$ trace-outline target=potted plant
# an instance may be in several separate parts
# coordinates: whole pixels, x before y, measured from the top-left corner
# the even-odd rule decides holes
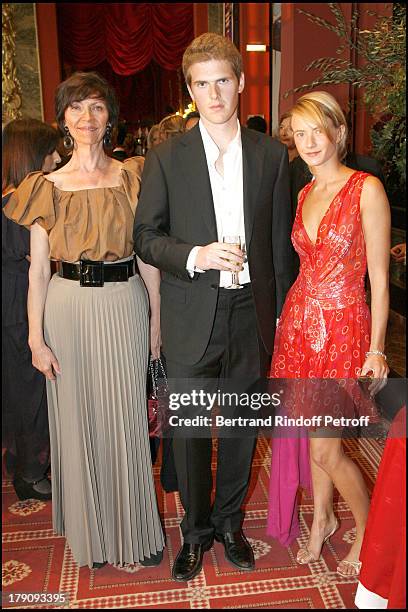
[[[348,83],[364,90],[363,100],[370,114],[378,120],[371,131],[372,153],[382,164],[386,181],[387,190],[391,203],[397,207],[405,207],[406,168],[406,83],[405,62],[406,58],[405,39],[406,7],[402,4],[393,4],[393,16],[383,16],[371,11],[366,12],[376,18],[374,26],[369,30],[358,29],[359,15],[358,9],[354,10],[350,21],[346,21],[339,3],[327,3],[334,17],[334,23],[301,9],[297,9],[299,13],[304,14],[310,21],[335,33],[340,41],[335,55],[340,56],[346,48],[353,49],[360,60],[358,65],[347,59],[339,57],[317,58],[306,67],[306,71],[315,70],[320,71],[321,76],[309,83],[285,93],[285,97],[294,92],[302,92],[322,85]]]

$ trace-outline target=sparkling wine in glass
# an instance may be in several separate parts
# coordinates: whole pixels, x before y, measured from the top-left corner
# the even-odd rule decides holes
[[[223,237],[222,242],[226,244],[232,245],[241,248],[241,237],[238,235],[228,235]],[[228,289],[240,289],[244,286],[239,284],[239,271],[235,272],[231,272],[232,278],[232,284],[224,288]]]

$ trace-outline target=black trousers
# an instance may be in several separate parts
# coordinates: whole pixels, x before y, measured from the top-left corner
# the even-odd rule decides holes
[[[3,447],[7,449],[6,461],[8,472],[14,476],[18,475],[31,480],[38,480],[44,477],[49,468],[50,460],[50,450],[46,385],[45,378],[31,363],[32,357],[28,342],[28,325],[25,321],[11,325],[2,325],[2,437]]]
[[[243,520],[242,504],[248,489],[252,459],[256,441],[255,435],[245,436],[237,428],[231,437],[219,436],[218,445],[215,497],[213,507],[211,503],[212,479],[211,465],[212,451],[212,437],[186,437],[179,429],[173,439],[174,456],[180,497],[185,513],[181,526],[185,543],[204,543],[211,539],[215,530],[220,533],[239,530]],[[203,357],[196,365],[185,365],[167,359],[167,370],[171,393],[181,379],[199,379],[199,387],[207,392],[222,391],[228,381],[228,389],[241,392],[248,391],[265,379],[270,359],[258,334],[255,309],[251,288],[248,284],[242,290],[230,290],[220,289],[215,319],[209,344]]]

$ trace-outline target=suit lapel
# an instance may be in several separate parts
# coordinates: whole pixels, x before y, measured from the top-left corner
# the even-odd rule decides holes
[[[199,204],[198,209],[202,216],[204,222],[213,240],[217,240],[217,231],[214,207],[211,186],[204,147],[202,141],[200,131],[198,125],[181,137],[179,142],[178,151],[183,175],[189,183],[193,197]]]
[[[178,144],[178,154],[183,174],[190,185],[192,195],[198,203],[201,216],[213,240],[218,240],[214,207],[211,187],[204,147],[198,125],[181,137]],[[243,155],[243,192],[246,247],[248,251],[252,235],[258,194],[261,182],[265,150],[264,146],[260,143],[256,134],[241,126],[242,149]]]
[[[259,140],[255,134],[241,126],[242,149],[243,157],[243,184],[244,206],[244,214],[246,241],[246,247],[248,252],[253,230],[254,220],[258,194],[261,182],[263,165],[265,152],[265,148],[259,142]]]

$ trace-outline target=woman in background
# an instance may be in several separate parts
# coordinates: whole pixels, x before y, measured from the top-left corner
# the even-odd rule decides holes
[[[173,114],[175,115],[170,115],[161,120],[159,127],[160,141],[163,142],[169,138],[183,134],[185,131],[185,121],[181,115]]]
[[[147,136],[147,149],[149,150],[160,143],[160,133],[159,124],[156,124],[151,127]]]
[[[292,162],[299,154],[295,142],[291,125],[291,113],[284,113],[280,119],[279,124],[278,137],[281,143],[285,145],[288,150],[289,162]]]
[[[2,215],[2,404],[3,446],[6,450],[5,458],[7,471],[13,474],[13,485],[20,500],[32,498],[43,500],[51,499],[51,484],[47,476],[49,465],[49,436],[45,377],[32,364],[31,353],[28,343],[27,303],[30,244],[30,232],[25,228],[17,225]],[[35,171],[52,172],[60,161],[60,157],[56,150],[59,139],[57,131],[50,126],[37,120],[28,118],[9,122],[3,130],[2,151],[2,208],[6,205],[12,194],[28,174]]]

